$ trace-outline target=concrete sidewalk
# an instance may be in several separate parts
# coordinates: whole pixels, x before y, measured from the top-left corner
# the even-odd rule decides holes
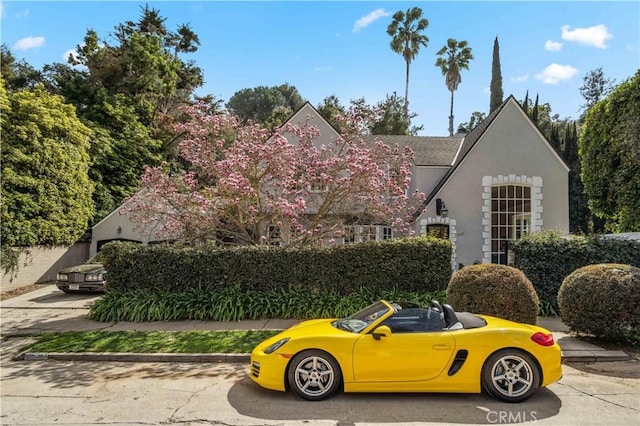
[[[288,328],[300,320],[273,319],[225,322],[213,321],[177,321],[101,323],[87,319],[89,305],[100,295],[74,294],[65,294],[50,285],[43,288],[17,297],[0,302],[0,334],[2,338],[57,332],[102,330],[113,331],[148,331],[243,330],[279,330]],[[249,354],[143,354],[121,353],[86,353],[40,354],[28,353],[23,355],[24,360],[54,359],[58,360],[155,362],[162,361],[207,362],[249,362]],[[571,362],[619,361],[631,358],[624,352],[607,350],[579,339],[569,333],[569,329],[559,318],[549,317],[539,317],[537,324],[551,331],[562,350],[563,361]]]

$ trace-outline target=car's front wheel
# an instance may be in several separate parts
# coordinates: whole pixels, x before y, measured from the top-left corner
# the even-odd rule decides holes
[[[482,374],[482,383],[485,390],[497,399],[507,402],[520,402],[526,400],[536,391],[540,384],[540,373],[537,365],[531,356],[521,351],[510,349],[505,349],[495,353],[488,358],[483,367]]]
[[[298,354],[292,359],[287,373],[287,377],[290,388],[298,395],[305,399],[315,401],[323,400],[331,395],[337,390],[340,385],[341,379],[341,372],[338,364],[333,357],[323,351],[313,350],[308,350]]]

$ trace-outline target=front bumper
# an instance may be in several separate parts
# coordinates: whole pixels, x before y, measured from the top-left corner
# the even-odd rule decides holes
[[[248,375],[251,379],[263,388],[280,391],[286,391],[285,383],[286,373],[289,358],[277,353],[267,354],[261,351],[255,350],[251,353],[251,358]]]
[[[97,282],[93,283],[75,283],[61,282],[57,281],[56,286],[61,290],[65,291],[92,292],[105,292],[106,288],[105,284]]]

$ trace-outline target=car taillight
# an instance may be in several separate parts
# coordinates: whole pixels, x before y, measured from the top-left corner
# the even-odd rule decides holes
[[[538,332],[531,336],[531,340],[540,345],[545,346],[552,346],[554,343],[554,339],[552,334],[551,333],[547,334],[540,332]]]

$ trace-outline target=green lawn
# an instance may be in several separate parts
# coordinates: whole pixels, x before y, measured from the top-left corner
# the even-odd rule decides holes
[[[278,333],[278,331],[190,331],[174,332],[156,331],[152,332],[132,331],[89,331],[87,332],[74,332],[52,333],[36,336],[37,342],[24,348],[23,351],[38,352],[119,352],[142,353],[249,353],[261,341]]]

